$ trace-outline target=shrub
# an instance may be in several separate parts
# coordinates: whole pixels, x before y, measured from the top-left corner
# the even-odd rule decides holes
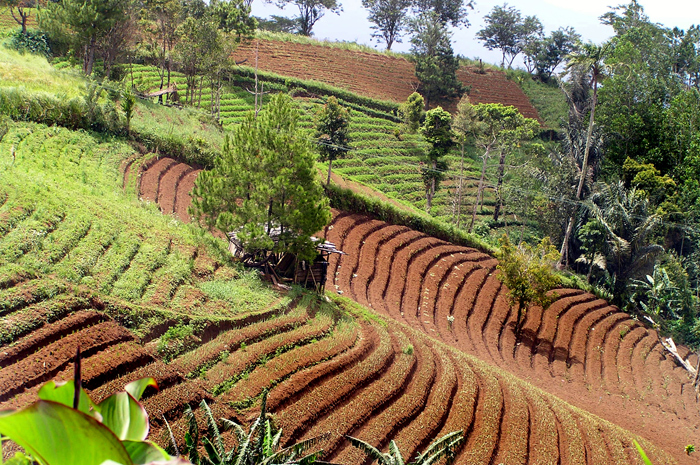
[[[21,29],[17,29],[10,34],[9,41],[9,47],[14,50],[24,53],[29,53],[41,55],[47,57],[51,55],[47,37],[44,33],[37,30],[27,30],[26,34],[22,33]]]

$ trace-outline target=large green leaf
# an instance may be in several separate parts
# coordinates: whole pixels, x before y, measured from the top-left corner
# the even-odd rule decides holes
[[[161,462],[169,460],[170,456],[160,447],[148,441],[127,441],[122,442],[133,462],[138,465],[143,464],[147,464],[151,462]]]
[[[125,386],[124,390],[133,396],[135,400],[139,401],[145,390],[149,385],[157,389],[159,388],[154,378],[149,377],[137,380],[130,383]]]
[[[43,400],[56,402],[69,407],[73,407],[75,388],[73,380],[63,383],[58,383],[52,380],[42,386],[38,393],[38,397]],[[96,407],[85,391],[81,387],[78,410],[99,420],[102,420]]]
[[[113,433],[93,417],[56,402],[40,400],[26,408],[18,411],[0,412],[0,433],[9,437],[24,449],[43,465],[95,465],[110,460],[123,465],[132,465],[133,463],[124,447]]]
[[[120,440],[143,441],[147,437],[149,430],[149,425],[147,412],[144,408],[132,395],[127,392],[121,391],[110,396],[101,402],[98,407],[102,416],[102,423],[110,429]]]

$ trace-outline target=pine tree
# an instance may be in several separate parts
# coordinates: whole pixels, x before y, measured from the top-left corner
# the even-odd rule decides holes
[[[312,260],[316,254],[310,236],[324,227],[330,220],[330,210],[317,176],[312,146],[297,128],[299,112],[290,97],[280,94],[272,97],[268,105],[256,118],[252,113],[227,137],[221,154],[216,160],[213,170],[202,172],[196,181],[191,212],[204,223],[225,233],[235,231],[247,251],[270,250],[274,252],[294,252],[303,260]],[[270,235],[275,228],[280,232],[278,240]]]
[[[316,116],[316,133],[321,161],[328,161],[328,169],[327,184],[330,184],[332,166],[332,162],[338,158],[342,158],[347,154],[349,141],[348,135],[350,119],[349,112],[344,108],[339,105],[337,100],[334,96],[330,96],[324,106],[320,108]]]

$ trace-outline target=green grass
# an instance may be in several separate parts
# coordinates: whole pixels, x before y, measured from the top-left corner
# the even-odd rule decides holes
[[[553,78],[551,83],[544,83],[533,79],[529,74],[522,72],[517,73],[510,72],[509,75],[516,80],[533,105],[537,110],[540,117],[544,122],[544,126],[549,129],[559,129],[561,122],[566,120],[568,112],[568,107],[565,96]]]
[[[59,95],[70,98],[84,95],[87,81],[77,71],[59,70],[52,66],[44,57],[28,54],[22,54],[0,46],[0,91],[7,88],[20,87],[26,91],[46,93],[54,95]]]

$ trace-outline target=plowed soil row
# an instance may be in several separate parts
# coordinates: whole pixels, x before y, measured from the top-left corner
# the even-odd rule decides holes
[[[238,61],[246,60],[250,64],[257,62],[259,69],[302,79],[315,80],[352,91],[358,94],[374,98],[402,102],[413,92],[417,83],[414,65],[404,58],[366,52],[346,50],[333,47],[277,41],[256,40],[251,43],[239,46],[233,56]],[[518,85],[506,79],[505,73],[488,69],[482,74],[475,68],[462,67],[456,76],[466,85],[471,87],[470,98],[473,103],[499,103],[516,106],[525,117],[538,119],[538,114]]]
[[[693,415],[700,413],[697,402],[691,402],[692,380],[657,343],[652,351],[649,346],[659,335],[605,302],[579,290],[557,289],[558,299],[545,310],[534,308],[527,312],[521,338],[514,334],[516,311],[507,307],[506,290],[497,278],[496,260],[470,249],[451,246],[416,232],[401,230],[358,215],[345,215],[335,211],[336,215],[327,239],[354,253],[333,262],[330,269],[336,270],[327,283],[351,298],[499,367],[532,380],[534,384],[584,409],[668,447],[681,447],[680,441],[662,427],[683,420],[690,427]],[[652,414],[661,421],[652,426],[645,418],[649,413],[648,404],[655,406]],[[495,464],[506,459],[502,452],[494,452]],[[528,417],[529,409],[522,407],[521,417]],[[527,450],[522,444],[516,450]],[[524,451],[518,457],[528,457]]]

